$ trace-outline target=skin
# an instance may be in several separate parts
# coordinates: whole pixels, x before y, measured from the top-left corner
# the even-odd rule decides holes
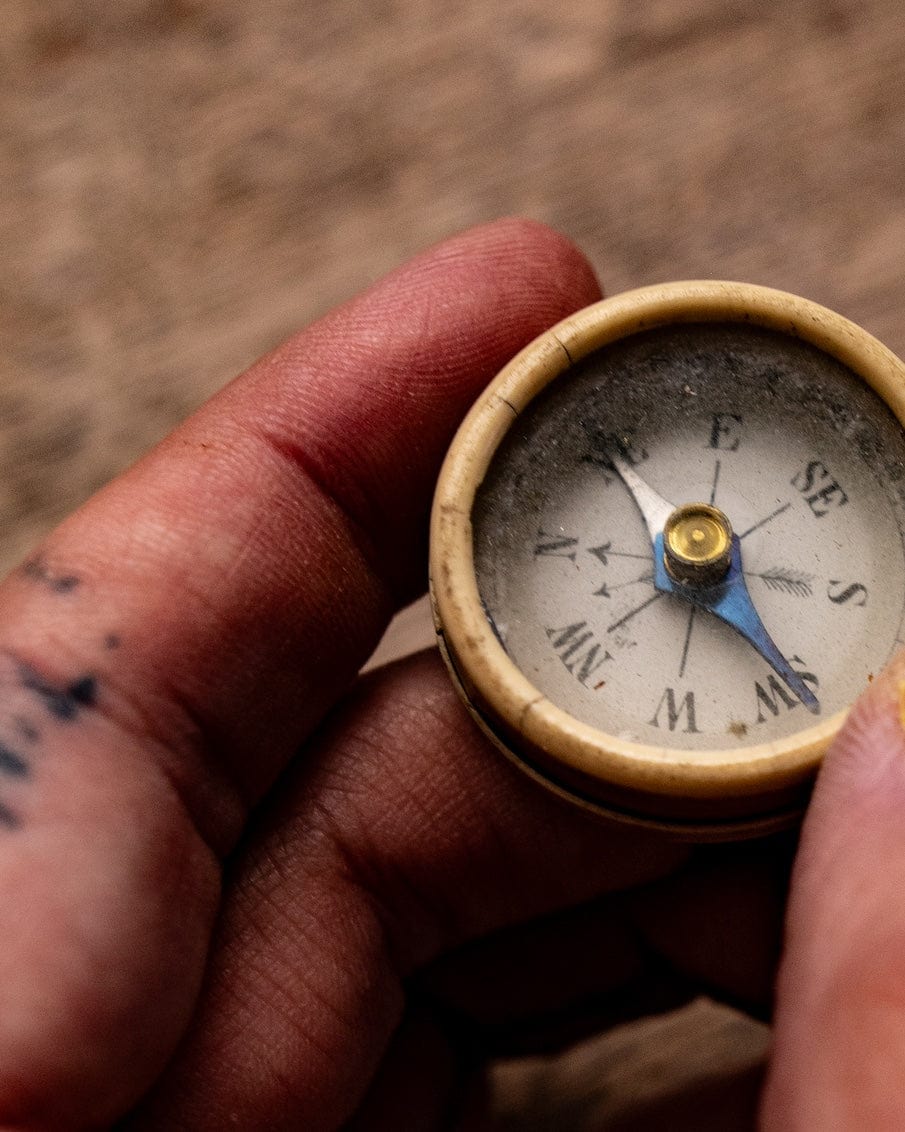
[[[502,364],[546,326],[600,296],[592,270],[567,240],[536,223],[506,221],[469,232],[428,252],[261,360],[136,466],[67,520],[0,589],[0,899],[5,912],[0,951],[0,1130],[193,1129],[437,1128],[480,1121],[479,1062],[490,1053],[547,1047],[588,1029],[684,1001],[702,989],[763,1014],[770,1009],[795,837],[699,850],[593,820],[542,791],[489,749],[459,705],[435,655],[424,654],[355,680],[393,612],[423,588],[427,510],[440,459],[469,404]],[[905,822],[905,738],[901,722],[900,670],[876,682],[825,764],[795,867],[776,1019],[776,1052],[763,1110],[764,1129],[900,1128],[905,1057]]]

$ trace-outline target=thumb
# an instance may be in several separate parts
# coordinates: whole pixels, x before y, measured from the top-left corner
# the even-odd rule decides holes
[[[774,1059],[764,1101],[763,1128],[784,1130],[901,1129],[905,1120],[905,655],[900,655],[856,705],[825,761],[805,825],[789,903],[786,954],[780,971]]]

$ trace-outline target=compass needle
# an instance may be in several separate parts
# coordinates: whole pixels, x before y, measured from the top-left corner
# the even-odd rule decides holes
[[[609,459],[631,494],[646,523],[652,542],[662,530],[670,514],[675,510],[674,506],[657,493],[639,476],[629,464],[610,451]]]
[[[817,765],[852,703],[905,637],[905,366],[865,332],[824,308],[781,292],[739,284],[694,281],[640,289],[576,313],[513,360],[469,417],[452,447],[438,485],[431,532],[431,589],[441,649],[473,716],[498,746],[546,785],[605,816],[665,828],[687,838],[742,837],[790,824],[803,809]]]
[[[740,540],[762,527],[791,506],[786,503],[752,526],[741,536],[734,535],[727,517],[711,504],[693,504],[677,507],[667,501],[637,474],[625,460],[610,451],[609,458],[642,514],[650,534],[655,565],[654,584],[659,592],[668,593],[696,608],[707,611],[726,623],[752,645],[811,712],[819,714],[820,706],[816,697],[788,662],[768,633],[748,593],[742,570]],[[693,619],[690,615],[680,667],[680,677],[684,674]],[[609,633],[652,603],[650,599],[608,628]],[[718,461],[710,499],[715,496],[720,465]]]

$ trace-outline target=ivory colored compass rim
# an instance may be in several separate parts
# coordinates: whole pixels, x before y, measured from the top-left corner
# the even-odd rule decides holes
[[[543,333],[514,358],[483,393],[460,427],[440,473],[431,520],[430,584],[432,604],[441,650],[468,709],[496,744],[548,787],[604,814],[696,837],[746,836],[791,823],[802,809],[819,762],[847,716],[843,710],[786,738],[741,748],[686,751],[625,741],[578,720],[552,703],[525,677],[503,649],[485,615],[475,575],[471,515],[477,491],[503,439],[518,416],[539,393],[586,356],[608,344],[650,329],[680,324],[747,323],[807,342],[841,363],[873,389],[905,427],[905,365],[872,335],[835,312],[795,295],[755,285],[721,281],[692,281],[663,284],[627,292],[585,308]]]

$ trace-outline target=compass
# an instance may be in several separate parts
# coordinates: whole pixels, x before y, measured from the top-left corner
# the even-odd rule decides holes
[[[744,838],[790,824],[801,814],[820,759],[852,704],[905,639],[905,365],[851,321],[807,300],[767,288],[728,282],[687,282],[644,288],[598,303],[561,322],[522,351],[484,392],[457,434],[440,475],[431,521],[431,596],[441,651],[469,711],[497,746],[550,789],[612,818],[649,825],[692,839]]]

